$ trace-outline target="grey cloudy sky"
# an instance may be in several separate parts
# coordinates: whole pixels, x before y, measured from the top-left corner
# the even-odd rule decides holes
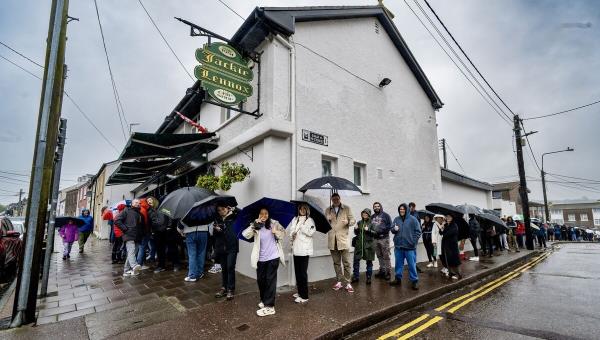
[[[513,110],[525,117],[549,113],[600,100],[600,3],[596,1],[482,1],[470,0],[452,1],[430,0],[431,4],[476,64]],[[492,182],[516,178],[517,168],[512,146],[512,131],[477,94],[417,20],[404,1],[387,1],[386,5],[396,16],[394,21],[445,104],[438,114],[439,136],[447,139],[467,175]],[[181,98],[192,81],[170,53],[136,0],[98,0],[102,22],[113,69],[127,121],[140,124],[135,131],[153,132]],[[65,88],[120,152],[125,142],[120,129],[94,7],[93,0],[71,0],[69,13],[80,20],[69,24],[66,60],[70,70]],[[529,138],[539,162],[542,153],[572,146],[577,152],[548,156],[544,164],[547,171],[570,176],[599,179],[599,150],[600,104],[565,115],[526,122],[526,128],[540,131]],[[0,170],[27,175],[30,169],[41,86],[41,82],[0,58]],[[196,65],[193,51],[205,41],[189,36],[187,27],[172,18],[179,16],[230,37],[243,21],[216,0],[175,0],[171,1],[143,0],[145,5],[189,71]],[[43,61],[51,1],[27,0],[2,0],[0,4],[0,40],[39,62]],[[63,166],[63,187],[71,184],[82,173],[95,173],[103,162],[114,160],[118,155],[83,118],[69,101],[65,100],[62,115],[68,119],[68,139]],[[245,17],[257,6],[342,5],[377,4],[375,0],[259,1],[225,0],[229,5]],[[600,185],[589,191],[563,187],[565,183],[550,183],[549,190],[550,199],[600,197]],[[21,181],[27,177],[0,173],[0,203],[15,201],[10,195],[28,186]],[[529,156],[525,158],[533,199],[541,199],[539,172]],[[0,54],[41,76],[42,70],[0,45]],[[463,172],[450,155],[450,169]]]

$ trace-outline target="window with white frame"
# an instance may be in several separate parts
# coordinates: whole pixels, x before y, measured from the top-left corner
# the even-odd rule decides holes
[[[596,226],[600,226],[600,218],[596,219],[594,219],[594,225]]]
[[[325,158],[325,156],[322,160],[322,176],[333,176],[334,174],[334,160],[330,158]]]
[[[358,186],[358,187],[365,188],[366,186],[366,165],[362,163],[354,162],[353,167],[354,180],[354,184]]]
[[[492,198],[495,199],[501,199],[502,197],[502,192],[500,191],[492,191]]]
[[[226,108],[222,107],[221,110],[221,124],[236,116],[240,113],[230,108]],[[243,110],[243,103],[240,103],[237,107],[237,109]]]
[[[576,215],[574,214],[568,214],[568,220],[569,222],[573,222],[576,221]]]
[[[588,215],[586,214],[580,214],[580,221],[588,221]]]

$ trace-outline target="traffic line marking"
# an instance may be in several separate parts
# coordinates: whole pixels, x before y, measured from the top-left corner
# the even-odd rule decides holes
[[[460,301],[460,303],[449,309],[447,313],[453,313],[457,310],[463,307],[469,303],[487,294],[497,288],[510,281],[548,257],[553,253],[549,252],[541,255],[521,266],[495,280],[488,283],[441,306],[434,310],[440,312],[453,305]],[[399,339],[407,339],[421,332],[435,324],[444,318],[440,316],[435,316],[410,332],[404,335],[397,336],[403,331],[420,323],[425,320],[429,319],[431,315],[426,313],[415,319],[379,337],[378,340],[383,340],[392,337],[397,337]]]
[[[396,329],[379,337],[378,340],[383,340],[395,336],[406,329],[413,326],[413,325],[417,324],[426,319],[431,315],[428,314],[424,314],[419,317],[415,319],[408,323],[407,323]]]
[[[437,315],[430,320],[425,323],[419,327],[408,333],[398,338],[403,340],[408,339],[413,336],[425,330],[438,322],[444,318]]]

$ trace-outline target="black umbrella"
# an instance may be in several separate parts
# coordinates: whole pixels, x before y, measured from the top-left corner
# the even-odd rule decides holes
[[[230,196],[213,194],[194,204],[183,217],[182,222],[187,225],[205,225],[213,222],[217,215],[216,206],[218,203],[222,203],[227,206],[232,207],[236,207],[238,204],[234,196]]]
[[[311,180],[299,189],[300,192],[305,193],[309,190],[314,191],[319,191],[323,193],[330,194],[336,192],[341,196],[358,196],[362,195],[362,191],[355,184],[348,180],[343,178],[332,176],[326,176]]]
[[[442,203],[432,203],[428,205],[427,204],[426,209],[434,213],[438,214],[447,215],[451,215],[456,218],[458,217],[462,218],[464,213],[462,210],[450,204]]]
[[[417,212],[419,220],[420,219],[424,219],[425,216],[429,216],[432,217],[436,214],[435,213],[427,210],[418,210]]]
[[[463,214],[471,214],[478,215],[484,212],[479,208],[476,206],[468,204],[464,204],[462,205],[458,205],[455,207],[463,211]]]
[[[315,223],[316,230],[322,233],[326,233],[331,230],[331,226],[329,222],[325,216],[323,210],[319,207],[311,202],[296,200],[292,200],[291,202],[296,204],[297,207],[299,203],[304,203],[308,205],[310,210],[310,216]]]
[[[167,195],[159,206],[158,211],[173,219],[182,219],[195,203],[215,194],[214,192],[204,189],[196,187],[184,187],[174,191]]]
[[[81,219],[76,217],[65,216],[61,216],[59,217],[55,217],[55,222],[54,227],[56,228],[60,228],[65,225],[70,221],[72,221],[78,227],[82,227],[85,223],[85,221]]]
[[[480,219],[491,224],[503,228],[501,227],[506,227],[506,226],[502,220],[497,216],[492,214],[487,213],[483,213],[479,215],[478,214],[479,220]]]
[[[460,209],[450,204],[440,203],[432,203],[428,205],[427,204],[426,209],[437,214],[448,215],[453,216],[453,221],[457,224],[459,231],[459,236],[458,234],[460,240],[469,238],[469,226],[467,222],[464,218],[464,212]]]

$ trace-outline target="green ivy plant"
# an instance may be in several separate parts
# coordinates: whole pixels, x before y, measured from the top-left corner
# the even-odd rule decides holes
[[[250,169],[243,164],[224,162],[220,165],[221,175],[217,176],[211,173],[204,175],[198,177],[196,185],[198,187],[213,191],[218,190],[226,191],[230,190],[233,183],[242,182],[250,175]]]

